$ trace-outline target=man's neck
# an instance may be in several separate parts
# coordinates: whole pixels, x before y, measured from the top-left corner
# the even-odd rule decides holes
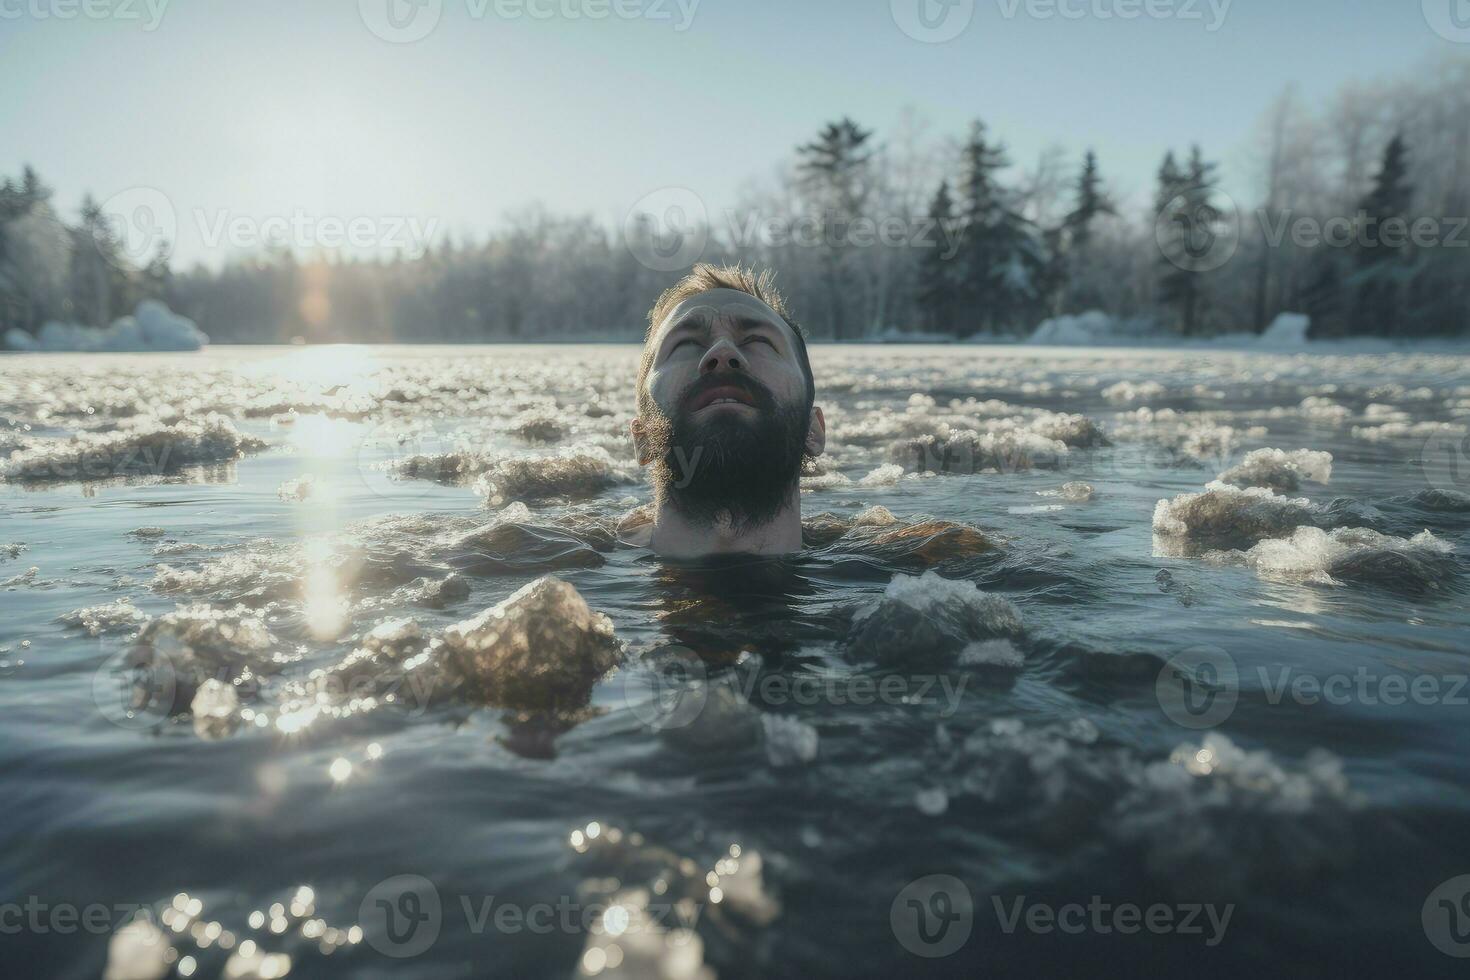
[[[655,553],[672,558],[694,558],[711,555],[735,554],[776,555],[792,554],[802,549],[802,532],[799,489],[794,487],[787,503],[771,520],[753,527],[736,527],[726,518],[718,518],[712,523],[690,521],[669,500],[657,503],[649,545]]]

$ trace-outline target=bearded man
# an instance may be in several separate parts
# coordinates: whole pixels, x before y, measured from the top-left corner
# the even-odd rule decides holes
[[[815,403],[815,387],[804,336],[775,288],[770,274],[702,264],[660,296],[651,311],[637,382],[638,417],[631,424],[640,464],[651,467],[655,496],[646,542],[654,552],[674,559],[726,554],[780,555],[798,552],[802,546],[799,478],[804,461],[820,456],[825,446],[825,419]]]

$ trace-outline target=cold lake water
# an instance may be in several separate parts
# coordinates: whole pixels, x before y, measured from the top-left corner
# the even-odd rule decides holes
[[[1470,612],[1470,356],[819,345],[811,351],[830,449],[803,479],[807,551],[792,560],[667,564],[632,544],[650,496],[627,437],[638,348],[589,346],[212,348],[198,355],[16,355],[0,361],[0,974],[18,977],[352,977],[1173,976],[1451,976],[1470,952]]]

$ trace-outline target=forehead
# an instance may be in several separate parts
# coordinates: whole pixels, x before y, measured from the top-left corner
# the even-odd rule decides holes
[[[780,315],[764,302],[740,290],[719,288],[699,293],[684,299],[673,308],[656,327],[649,339],[649,349],[656,349],[673,329],[686,320],[701,320],[705,322],[724,319],[732,321],[754,321],[769,324],[789,338],[793,338],[793,331]]]

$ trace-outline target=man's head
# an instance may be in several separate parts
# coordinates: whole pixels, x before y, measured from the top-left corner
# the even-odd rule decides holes
[[[659,503],[672,505],[691,521],[711,523],[722,518],[737,528],[769,522],[789,502],[796,487],[803,458],[820,455],[826,438],[822,411],[814,406],[815,387],[804,338],[767,273],[757,276],[742,268],[701,265],[660,297],[652,309],[638,379],[638,417],[632,425],[641,464],[651,464]]]

